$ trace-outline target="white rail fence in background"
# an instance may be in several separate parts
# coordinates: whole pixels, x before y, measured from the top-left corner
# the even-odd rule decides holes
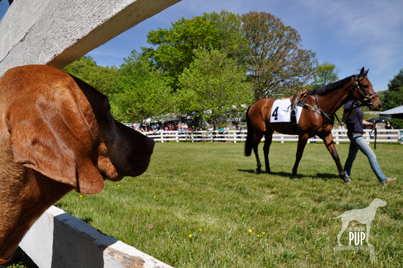
[[[245,142],[247,133],[243,131],[241,132],[235,130],[231,130],[227,132],[211,131],[168,131],[148,132],[143,134],[153,139],[157,142],[215,142]],[[377,131],[377,142],[399,142],[403,144],[403,130],[394,129],[387,131],[383,129]],[[349,142],[347,135],[347,130],[333,130],[332,133],[336,144],[343,142]],[[298,141],[298,135],[290,135],[275,133],[273,136],[273,141],[279,141],[282,143],[290,141]],[[368,143],[375,142],[374,133],[370,130],[365,130],[364,136]],[[308,143],[313,142],[323,142],[319,137],[309,138]],[[264,140],[264,136],[262,140]]]

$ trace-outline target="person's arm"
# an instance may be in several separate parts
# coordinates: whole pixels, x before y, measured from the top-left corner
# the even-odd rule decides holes
[[[372,123],[368,121],[364,120],[363,121],[363,125],[369,126],[373,126],[373,128],[378,129],[378,124],[377,126],[376,122]]]

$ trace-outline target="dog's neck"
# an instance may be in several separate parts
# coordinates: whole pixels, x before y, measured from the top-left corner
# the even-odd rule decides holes
[[[44,176],[40,173],[30,169],[23,168],[23,173],[18,176],[19,184],[14,181],[13,187],[4,187],[6,190],[10,188],[18,193],[0,192],[0,204],[0,211],[8,211],[3,216],[1,212],[2,220],[0,223],[0,259],[6,260],[10,258],[25,234],[36,220],[40,217],[45,210],[74,188],[71,186],[59,183]],[[46,183],[42,182],[46,179]],[[51,195],[44,193],[52,193]]]

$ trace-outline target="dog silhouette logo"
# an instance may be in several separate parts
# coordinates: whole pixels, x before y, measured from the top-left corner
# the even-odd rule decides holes
[[[333,219],[341,218],[342,222],[342,228],[337,237],[339,246],[343,246],[340,241],[342,235],[348,227],[349,223],[354,220],[366,225],[366,234],[365,239],[368,246],[373,246],[368,242],[371,224],[375,216],[378,207],[384,207],[388,203],[378,198],[375,198],[372,202],[367,208],[350,210],[345,212],[341,215]]]

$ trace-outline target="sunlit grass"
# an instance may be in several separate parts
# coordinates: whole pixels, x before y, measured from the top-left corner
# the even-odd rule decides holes
[[[396,183],[385,186],[379,184],[364,155],[359,154],[353,167],[352,184],[347,186],[338,178],[336,166],[322,143],[308,144],[298,170],[301,180],[290,180],[297,143],[273,143],[270,156],[272,174],[253,174],[256,164],[254,157],[243,157],[243,144],[221,143],[172,143],[157,144],[149,168],[145,174],[136,178],[126,178],[117,183],[107,182],[104,191],[100,194],[88,196],[72,192],[58,202],[57,206],[108,234],[173,266],[180,267],[340,267],[397,267],[403,265],[402,250],[403,232],[402,187],[403,183],[402,148],[400,144],[378,144],[376,154],[386,176],[399,177]],[[371,227],[370,242],[375,246],[376,260],[371,264],[368,251],[332,251],[337,244],[337,235],[341,228],[341,220],[331,219],[350,209],[367,207],[376,197],[388,202],[387,207],[379,208]],[[343,165],[348,151],[348,144],[336,145]],[[342,244],[348,244],[348,234],[342,236]]]

